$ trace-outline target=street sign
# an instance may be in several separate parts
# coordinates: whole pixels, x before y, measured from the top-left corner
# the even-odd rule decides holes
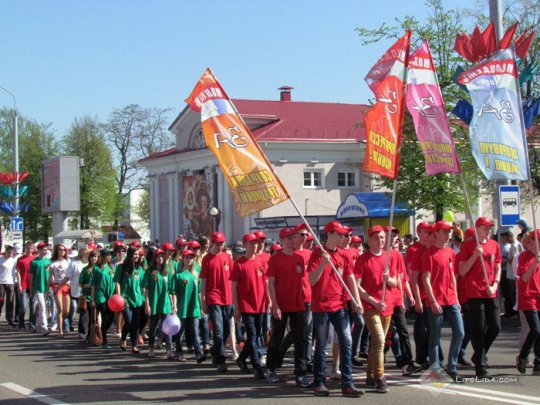
[[[501,226],[514,226],[520,218],[520,209],[519,186],[515,185],[500,185],[499,188],[499,201],[500,223]]]
[[[24,229],[24,221],[22,217],[13,217],[12,216],[10,225],[11,231],[18,231],[22,232]]]
[[[23,237],[23,235],[22,231],[12,231],[12,237],[13,241],[22,241]]]
[[[123,232],[117,232],[117,240],[122,241],[125,239],[125,233]]]

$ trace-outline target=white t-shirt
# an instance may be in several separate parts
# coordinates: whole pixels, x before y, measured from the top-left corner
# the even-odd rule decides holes
[[[4,254],[0,258],[0,284],[10,285],[14,284],[15,277],[15,273],[16,257],[11,257],[7,258]]]
[[[66,275],[70,280],[71,284],[71,291],[70,293],[72,297],[77,298],[81,295],[81,289],[79,285],[79,281],[80,275],[83,269],[87,264],[84,264],[79,260],[72,259],[69,264]]]
[[[60,283],[66,276],[67,269],[69,264],[67,260],[63,259],[50,263],[50,272],[52,276],[52,284],[60,284]]]

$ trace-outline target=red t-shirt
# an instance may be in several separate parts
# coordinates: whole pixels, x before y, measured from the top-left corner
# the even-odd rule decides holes
[[[405,291],[404,284],[407,280],[407,275],[406,268],[404,260],[403,255],[396,250],[391,248],[391,257],[393,257],[395,261],[396,269],[396,274],[399,278],[402,274],[402,280],[403,292],[398,286],[389,288],[389,291],[393,294],[394,298],[394,307],[402,306],[404,301],[403,299],[403,295]]]
[[[258,256],[259,256],[263,262],[265,266],[266,269],[268,262],[271,257],[272,256],[268,253],[264,251]]]
[[[435,299],[440,306],[454,305],[458,302],[452,275],[453,271],[453,264],[455,261],[455,253],[451,248],[447,247],[441,249],[433,245],[431,248],[427,249],[423,255],[422,262],[421,275],[422,279],[423,273],[429,272],[431,288]]]
[[[384,276],[384,272],[386,265],[386,259],[387,255],[386,251],[382,251],[380,255],[376,256],[371,251],[367,251],[359,257],[355,264],[354,271],[355,277],[361,279],[360,284],[365,291],[372,297],[380,301],[382,298],[382,291]],[[395,296],[387,285],[387,289],[385,293],[385,298],[386,310],[380,314],[384,316],[393,314],[394,306]],[[393,277],[397,275],[396,257],[391,254],[389,262],[389,276]],[[375,309],[369,302],[362,301],[365,310]]]
[[[351,265],[352,269],[354,269],[354,265],[359,256],[359,250],[355,248],[350,247],[348,248],[342,248],[342,252],[346,255]],[[347,294],[345,294],[345,301],[347,302],[351,301],[351,297]]]
[[[518,300],[518,310],[535,310],[540,311],[540,273],[537,265],[535,268],[528,282],[524,282],[520,277],[517,282]],[[535,260],[535,255],[529,251],[523,251],[518,257],[518,276],[520,276],[528,271],[530,266]]]
[[[202,260],[200,278],[206,279],[206,292],[205,296],[207,305],[232,305],[232,297],[231,288],[229,280],[231,271],[233,267],[233,262],[231,256],[225,252],[221,252],[216,255],[211,253],[207,253]]]
[[[310,283],[309,282],[309,278],[306,273],[306,277],[302,279],[303,281],[303,290],[306,304],[307,303],[311,303],[312,298],[311,287]],[[311,250],[305,248],[301,250],[296,250],[295,253],[300,254],[304,259],[306,270],[307,272],[307,265],[311,256],[312,252]]]
[[[345,308],[346,292],[330,264],[327,264],[322,271],[321,276],[316,284],[312,286],[312,312],[333,312]],[[344,253],[342,249],[338,247],[333,252],[325,248],[331,256],[331,261],[340,273],[343,280],[347,283],[348,276],[352,274],[352,267],[348,258]],[[318,246],[313,252],[308,263],[308,273],[316,271],[318,267],[323,261],[321,250]]]
[[[255,258],[249,259],[243,256],[234,262],[233,269],[229,279],[233,282],[237,282],[237,296],[239,309],[241,313],[264,313],[266,309],[266,286],[265,267],[260,257],[256,256]]]
[[[23,291],[29,289],[29,275],[30,263],[34,260],[36,256],[32,254],[27,256],[23,255],[17,259],[16,268],[20,274],[20,278],[18,281],[20,286]]]
[[[456,254],[454,264],[454,271],[457,282],[458,290],[458,297],[460,304],[466,303],[467,299],[465,291],[466,289],[466,278],[459,274],[459,268],[463,261],[463,254],[461,250]]]
[[[407,255],[405,259],[405,263],[410,263],[411,275],[412,278],[412,272],[419,272],[418,282],[418,286],[421,300],[424,301],[427,299],[427,294],[424,289],[421,277],[422,257],[425,251],[428,249],[426,245],[421,244],[420,242],[415,242],[407,251]],[[413,251],[411,252],[411,248]]]
[[[282,252],[278,252],[271,257],[268,263],[268,270],[267,274],[268,278],[274,278],[275,293],[277,304],[283,313],[305,311],[304,280],[308,278],[305,263],[304,257],[296,252],[291,255]]]
[[[464,277],[464,281],[466,288],[465,293],[467,299],[472,298],[493,298],[497,297],[497,291],[491,296],[487,297],[485,278],[481,262],[477,259],[473,264],[469,272]],[[484,261],[489,283],[492,285],[495,279],[495,268],[497,263],[501,263],[501,258],[500,249],[498,243],[490,239],[485,243],[481,243],[483,251],[482,255]],[[471,240],[461,244],[461,251],[463,254],[463,262],[467,262],[476,249],[477,245],[475,240]],[[459,266],[463,266],[463,263]]]

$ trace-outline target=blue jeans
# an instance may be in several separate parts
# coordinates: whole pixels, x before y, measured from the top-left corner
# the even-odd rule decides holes
[[[232,305],[209,305],[208,308],[209,316],[213,329],[213,341],[214,343],[210,353],[218,364],[225,363],[226,360],[225,343],[229,337],[230,333],[230,319],[232,318],[233,312]]]
[[[202,345],[208,345],[209,343],[210,334],[209,327],[209,316],[210,315],[206,314],[200,319],[199,323],[200,331],[200,338]],[[194,341],[190,338],[190,342],[194,345]]]
[[[264,314],[262,313],[242,313],[242,320],[246,331],[247,339],[241,352],[239,355],[238,360],[245,361],[249,355],[252,365],[255,370],[261,368],[260,361],[260,355],[258,342],[262,333],[262,326]]]
[[[198,357],[202,355],[201,348],[201,344],[199,336],[199,318],[191,317],[187,318],[181,319],[181,327],[178,333],[172,337],[176,346],[176,351],[179,355],[183,355],[182,343],[182,339],[185,335],[190,341],[193,345],[195,355]]]
[[[149,317],[150,324],[149,328],[149,332],[148,347],[152,350],[154,347],[155,338],[158,334],[159,330],[161,330],[161,326],[167,315],[168,314],[154,314]],[[171,336],[167,335],[168,334],[163,334],[163,341],[165,344],[167,350],[171,350]]]
[[[121,340],[125,341],[129,332],[132,348],[136,348],[138,346],[139,328],[140,321],[141,315],[144,311],[144,306],[142,305],[138,307],[131,307],[126,305],[123,312],[124,320],[124,324],[121,331]]]
[[[360,344],[360,340],[365,324],[364,320],[361,314],[359,314],[352,310],[352,308],[349,308],[349,318],[352,330],[352,357],[355,357],[358,352],[359,344]],[[350,301],[349,304],[350,306]]]
[[[452,337],[449,350],[447,371],[454,374],[457,370],[457,362],[464,334],[464,327],[463,322],[458,304],[442,306],[442,314],[434,314],[431,308],[428,312],[428,317],[430,330],[429,341],[429,351],[430,365],[434,366],[438,370],[440,367],[439,351],[443,319],[445,315],[451,326],[452,330]]]
[[[31,305],[29,290],[22,290],[19,294],[20,303],[18,317],[19,327],[24,329],[25,325],[25,316],[28,310],[29,319],[28,320],[29,328],[33,328],[34,324],[33,305]]]
[[[329,328],[330,322],[334,327],[335,333],[337,334],[340,348],[340,360],[341,382],[341,387],[348,387],[352,385],[352,367],[351,363],[352,343],[348,312],[344,308],[334,312],[313,312],[314,334],[316,341],[313,363],[314,373],[314,386],[316,387],[325,383],[326,348],[328,340]]]

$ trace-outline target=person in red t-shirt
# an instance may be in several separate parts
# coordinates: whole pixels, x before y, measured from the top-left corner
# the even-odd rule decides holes
[[[407,376],[422,370],[422,367],[415,365],[410,341],[405,313],[404,294],[406,293],[412,306],[415,302],[408,280],[405,262],[402,254],[394,248],[390,252],[397,265],[397,286],[394,288],[389,288],[388,293],[391,293],[394,297],[392,320],[399,337],[399,345],[401,352],[401,358],[398,364],[402,369],[402,375]],[[399,230],[393,226],[390,233],[390,226],[385,226],[386,238],[391,238],[391,246],[395,246],[399,234]]]
[[[414,331],[414,337],[416,354],[415,358],[417,363],[421,365],[426,369],[429,367],[428,357],[429,345],[429,336],[427,308],[426,309],[424,303],[427,297],[419,278],[421,267],[421,259],[423,254],[433,243],[432,235],[433,231],[432,225],[423,221],[418,224],[416,229],[417,237],[420,239],[407,249],[405,259],[405,263],[411,286],[414,297],[415,316]]]
[[[25,328],[25,319],[26,311],[29,310],[29,330],[34,328],[33,310],[30,301],[30,293],[29,276],[30,263],[35,259],[35,255],[33,253],[34,247],[32,241],[27,241],[24,246],[24,251],[22,256],[17,259],[16,268],[17,273],[19,301],[20,303],[18,315],[18,326],[21,330]]]
[[[460,276],[464,276],[465,293],[469,306],[472,321],[471,326],[471,340],[474,352],[472,359],[475,366],[476,376],[482,378],[488,377],[485,357],[491,345],[498,335],[500,331],[499,303],[497,297],[497,292],[501,275],[501,256],[499,244],[489,237],[494,223],[485,217],[479,217],[475,223],[476,231],[480,245],[479,247],[475,240],[463,243],[460,251],[463,255],[459,267]],[[488,279],[486,283],[484,268],[487,274]],[[484,266],[480,260],[483,260]]]
[[[363,393],[354,386],[352,380],[351,350],[352,344],[348,313],[345,307],[345,298],[346,292],[341,282],[340,277],[346,284],[359,306],[354,309],[359,313],[363,312],[350,261],[339,246],[342,240],[349,230],[337,221],[332,221],[325,226],[324,231],[328,237],[323,250],[316,248],[312,254],[308,266],[309,281],[312,287],[312,305],[314,329],[316,344],[314,358],[314,394],[318,396],[329,396],[329,391],[325,385],[326,344],[328,340],[329,326],[331,322],[337,334],[340,348],[341,387],[343,396],[352,397],[357,397]],[[332,264],[339,273],[339,277],[333,269]]]
[[[268,289],[271,302],[272,313],[271,324],[271,339],[268,346],[267,361],[266,365],[268,370],[267,381],[273,383],[279,380],[276,373],[276,368],[280,366],[283,360],[280,346],[284,337],[287,324],[289,322],[294,342],[294,370],[297,386],[306,388],[312,382],[306,379],[305,344],[305,338],[307,330],[307,323],[306,300],[304,286],[307,275],[305,258],[294,250],[293,238],[297,228],[287,227],[280,231],[279,236],[282,250],[271,257],[268,263]]]
[[[385,393],[389,391],[384,372],[384,347],[386,335],[390,326],[394,307],[394,296],[390,289],[397,287],[397,264],[394,255],[389,256],[385,250],[386,233],[383,227],[378,224],[368,229],[368,241],[370,249],[361,256],[357,261],[354,268],[354,272],[365,310],[364,317],[366,325],[371,335],[371,339],[368,357],[366,384],[369,387],[375,387],[378,393]],[[383,300],[383,285],[385,285],[385,291]],[[385,270],[388,263],[388,271]]]
[[[268,263],[271,256],[265,249],[267,237],[265,232],[261,230],[256,230],[252,232],[258,238],[258,244],[255,253],[261,260],[263,263],[266,275]],[[265,303],[265,309],[263,317],[262,326],[262,335],[261,343],[259,349],[264,358],[264,350],[266,345],[268,341],[270,324],[270,312],[268,307],[270,303],[268,299]]]
[[[449,350],[447,373],[452,379],[457,380],[457,362],[461,345],[464,335],[464,330],[457,293],[457,284],[453,267],[455,262],[455,252],[447,246],[453,226],[443,221],[439,221],[434,225],[435,235],[434,245],[425,251],[422,260],[422,279],[431,309],[428,313],[430,328],[429,353],[430,365],[438,372],[441,367],[440,363],[439,352],[443,319],[444,314],[450,323],[452,330],[452,337]]]
[[[213,345],[211,349],[211,354],[216,364],[218,372],[226,372],[226,355],[224,342],[226,342],[230,334],[230,320],[233,314],[232,303],[232,293],[229,279],[233,264],[231,256],[222,250],[225,242],[225,235],[221,232],[214,232],[211,237],[211,246],[208,252],[202,260],[200,278],[201,284],[200,288],[202,309],[204,313],[208,313],[210,318],[213,330]]]
[[[529,332],[516,359],[516,365],[519,372],[525,374],[528,361],[528,357],[533,347],[535,358],[534,362],[533,375],[540,375],[540,266],[540,254],[537,250],[537,240],[540,240],[540,228],[529,233],[530,238],[525,239],[525,247],[527,250],[521,253],[518,258],[518,274],[519,278],[517,287],[518,295],[518,310],[522,311],[529,326]]]
[[[242,372],[249,373],[246,361],[247,357],[250,357],[255,379],[263,379],[265,376],[261,366],[258,348],[258,342],[262,335],[262,324],[268,300],[267,294],[265,268],[264,264],[260,257],[256,255],[256,250],[260,240],[253,233],[249,233],[243,236],[245,251],[244,255],[234,262],[233,269],[230,278],[232,285],[232,294],[235,320],[239,321],[241,316],[246,331],[247,339],[241,352],[236,362]]]

